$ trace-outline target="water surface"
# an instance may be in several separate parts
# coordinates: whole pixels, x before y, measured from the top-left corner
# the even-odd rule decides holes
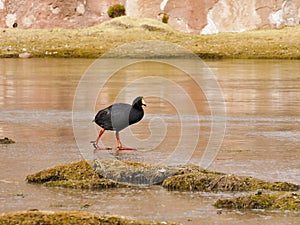
[[[5,212],[32,209],[55,210],[84,210],[101,213],[118,214],[141,218],[178,221],[187,224],[211,223],[222,224],[256,223],[273,224],[296,224],[299,220],[299,213],[279,212],[224,210],[220,216],[212,205],[219,196],[232,196],[228,193],[191,193],[169,192],[157,186],[145,188],[119,189],[96,191],[85,191],[42,187],[38,185],[30,185],[25,182],[26,175],[59,164],[81,160],[82,156],[78,148],[73,134],[72,119],[72,111],[73,99],[78,82],[93,61],[88,59],[0,59],[0,137],[7,136],[17,141],[14,145],[0,145],[0,212]],[[224,95],[226,109],[226,132],[218,156],[208,169],[229,173],[252,176],[273,181],[285,181],[300,184],[299,142],[300,138],[300,113],[299,109],[300,95],[300,65],[298,61],[244,60],[207,61],[216,78]],[[199,132],[199,142],[189,162],[197,165],[207,144],[211,128],[211,112],[204,92],[181,71],[168,65],[162,65],[158,63],[145,62],[131,66],[117,72],[95,99],[95,110],[105,107],[114,102],[120,90],[125,86],[129,87],[120,98],[124,102],[131,103],[137,90],[136,86],[130,86],[131,80],[151,75],[166,77],[186,89],[196,107],[197,115],[187,115],[183,121],[179,121],[178,109],[186,104],[175,89],[164,89],[160,91],[177,96],[178,101],[175,105],[157,96],[145,96],[148,104],[145,110],[145,118],[129,131],[142,140],[137,152],[123,153],[121,157],[146,162],[156,162],[168,157],[179,142],[181,127],[187,127],[186,138],[186,146],[194,145],[195,132]],[[107,132],[103,137],[103,144],[112,147],[116,146],[114,134]],[[153,81],[153,83],[138,83],[138,91],[142,93],[143,89],[160,84]],[[121,136],[125,143],[135,145],[140,143],[128,142],[127,131],[122,131]],[[82,95],[82,105],[87,100]],[[90,115],[82,114],[85,118]]]

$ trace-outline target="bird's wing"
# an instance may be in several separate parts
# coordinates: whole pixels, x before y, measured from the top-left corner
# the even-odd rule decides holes
[[[131,105],[123,103],[117,103],[99,111],[96,115],[94,120],[96,124],[97,124],[101,127],[107,130],[115,130],[119,131],[125,128],[130,125],[129,120],[129,116],[131,108]]]
[[[131,105],[122,103],[119,103],[112,105],[111,111],[112,125],[115,131],[116,130],[121,130],[129,126],[129,116],[131,108]]]
[[[112,130],[113,129],[111,119],[111,106],[108,107],[99,111],[96,115],[94,120],[96,124],[97,124],[103,128],[108,130]]]

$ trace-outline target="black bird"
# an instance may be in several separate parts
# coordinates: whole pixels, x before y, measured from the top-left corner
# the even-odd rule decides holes
[[[120,150],[135,150],[132,148],[124,147],[120,141],[119,132],[130,125],[139,122],[143,118],[144,114],[143,107],[141,106],[146,106],[145,100],[142,96],[138,96],[140,97],[135,98],[132,105],[124,103],[116,103],[106,108],[101,110],[97,113],[95,117],[94,122],[102,128],[100,131],[98,136],[93,146],[97,149],[108,150],[111,148],[99,148],[98,143],[100,138],[106,130],[111,130],[115,131],[116,137],[118,144],[117,148]]]

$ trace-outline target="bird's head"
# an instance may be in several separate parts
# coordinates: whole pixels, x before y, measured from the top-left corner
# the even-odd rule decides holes
[[[140,107],[145,106],[146,106],[146,103],[143,97],[141,96],[140,96],[136,98],[135,99],[132,104],[134,106]]]

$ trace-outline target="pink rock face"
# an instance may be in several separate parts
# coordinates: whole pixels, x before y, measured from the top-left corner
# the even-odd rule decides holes
[[[208,34],[222,32],[239,32],[261,28],[280,28],[286,26],[294,26],[300,23],[300,0],[241,0],[237,1],[227,0],[186,0],[182,1],[174,0],[154,0],[150,1],[144,0],[47,0],[40,1],[30,0],[0,0],[0,27],[37,28],[51,28],[55,27],[74,28],[86,27],[95,25],[110,19],[107,14],[108,7],[117,3],[125,5],[128,16],[145,17],[161,20],[164,13],[168,14],[169,18],[168,24],[176,29],[184,32]]]

